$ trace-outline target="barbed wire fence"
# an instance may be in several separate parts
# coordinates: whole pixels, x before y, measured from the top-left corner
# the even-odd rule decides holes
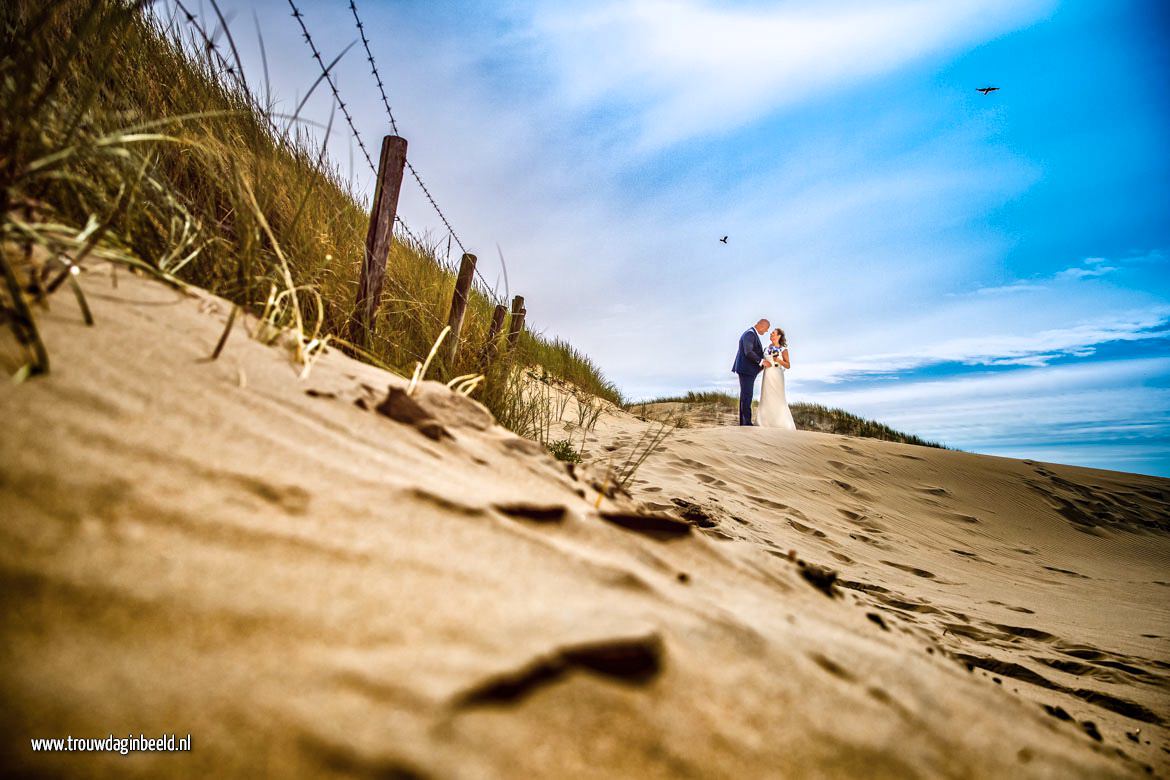
[[[313,58],[321,69],[323,77],[333,96],[334,102],[341,111],[354,138],[375,179],[378,174],[378,167],[373,161],[370,154],[349,110],[348,106],[342,99],[331,69],[336,61],[327,66],[311,35],[305,22],[303,14],[292,0],[288,0],[293,16],[301,30],[303,39],[309,47]],[[419,248],[426,245],[412,232],[400,216],[395,215],[396,225],[404,231]]]
[[[294,0],[286,0],[312,57],[322,72],[283,131],[277,127],[270,105],[262,105],[257,95],[249,87],[238,51],[225,18],[215,0],[210,0],[220,27],[211,35],[198,16],[181,0],[174,0],[175,8],[167,27],[173,26],[175,14],[181,13],[194,32],[191,43],[202,50],[212,69],[218,68],[265,118],[277,142],[282,145],[289,144],[289,132],[298,119],[300,110],[318,85],[324,80],[329,89],[336,108],[340,110],[361,153],[375,179],[379,178],[379,171],[359,130],[347,103],[342,98],[334,68],[353,44],[347,47],[330,62],[326,62],[310,31],[304,15]],[[411,161],[403,158],[404,166],[447,231],[447,251],[445,261],[438,261],[438,246],[432,247],[417,236],[400,216],[395,213],[394,228],[401,232],[420,250],[430,253],[435,261],[453,273],[456,269],[450,265],[450,250],[452,240],[466,256],[466,247],[434,196]],[[395,135],[399,135],[400,131],[386,92],[386,84],[377,66],[366,31],[354,0],[348,3],[382,105]],[[462,310],[471,287],[479,286],[479,292],[502,309],[498,292],[472,263],[473,276],[464,281],[462,270],[457,281],[456,298],[463,297]],[[216,40],[221,30],[226,36],[235,65],[225,56]],[[468,342],[456,323],[452,347]],[[425,314],[439,327],[447,324],[428,309]],[[451,318],[455,317],[456,302],[453,298]]]
[[[227,23],[215,2],[213,5],[220,27],[227,36],[235,61],[234,65],[222,52],[214,34],[210,34],[198,15],[182,0],[173,0],[175,7],[197,36],[197,44],[207,58],[245,94],[252,96],[238,53],[227,29]],[[333,69],[341,57],[327,63],[317,46],[305,20],[305,16],[293,0],[288,0],[290,9],[313,59],[321,70],[323,79],[329,89],[335,104],[342,114],[353,138],[372,175],[377,176],[377,166],[347,104],[342,98]],[[365,54],[378,90],[378,95],[395,134],[400,134],[398,123],[389,102],[384,81],[377,67],[365,28],[354,2],[350,2],[349,7],[354,19]],[[466,247],[438,202],[412,162],[407,158],[406,168],[448,233],[448,245],[452,239],[463,253],[467,253]],[[395,215],[396,226],[419,248],[428,248],[428,244],[416,234],[400,216]],[[497,296],[495,289],[477,268],[475,274],[480,284],[480,292],[494,300]],[[281,131],[266,109],[263,113],[275,137],[282,143],[287,142],[287,130]]]
[[[373,78],[378,89],[379,95],[392,129],[397,136],[400,132],[387,96],[384,81],[379,71],[365,32],[365,26],[360,17],[355,0],[350,0],[349,7],[359,34]],[[467,250],[425,183],[409,159],[405,160],[407,169],[440,219],[447,228],[449,239],[453,239],[462,252],[466,254]],[[486,289],[490,289],[486,280],[477,268],[475,273]]]
[[[378,90],[380,99],[395,134],[400,134],[397,123],[386,93],[385,83],[380,73],[365,32],[365,26],[359,14],[355,0],[350,0],[349,7],[359,34],[370,70]],[[438,216],[448,230],[448,245],[452,239],[463,254],[468,251],[411,161],[407,157],[406,164],[407,169]],[[477,267],[474,272],[483,286],[482,292],[494,298],[494,290]]]

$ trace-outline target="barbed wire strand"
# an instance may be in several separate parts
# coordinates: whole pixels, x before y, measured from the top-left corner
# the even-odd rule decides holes
[[[377,86],[381,100],[390,122],[392,129],[397,136],[400,132],[385,90],[385,83],[380,74],[367,37],[365,33],[365,26],[361,19],[356,6],[356,0],[350,0],[349,6],[359,33],[373,77]],[[409,159],[406,159],[406,166],[448,231],[450,237],[459,247],[463,254],[467,254],[466,248]],[[477,267],[474,271],[488,292],[492,289]]]
[[[287,0],[292,11],[292,15],[299,25],[304,40],[310,48],[313,59],[317,62],[338,106],[341,110],[344,117],[372,173],[376,179],[378,171],[345,102],[341,98],[339,90],[329,68],[327,68],[321,55],[315,44],[304,20],[304,16],[293,0]],[[395,221],[411,240],[421,248],[423,244],[400,216],[396,214]]]
[[[219,50],[218,45],[211,37],[199,21],[197,16],[189,10],[182,0],[174,0],[176,7],[184,16],[188,24],[192,26],[198,34],[202,41],[205,54],[209,57],[214,54],[222,70],[232,77],[236,84],[242,88],[246,89],[246,84],[243,78]]]
[[[293,0],[287,0],[292,10],[292,16],[297,22],[301,30],[303,39],[309,47],[313,58],[322,70],[325,80],[346,120],[357,143],[373,174],[377,176],[377,167],[374,163],[349,111],[347,104],[342,100],[334,79],[325,64],[304,21],[303,15]]]
[[[309,46],[313,57],[322,69],[325,79],[355,138],[373,173],[377,177],[377,171],[345,103],[341,99],[335,80],[326,67],[319,51],[316,47],[305,23],[303,15],[297,7],[294,0],[287,0],[300,27],[305,41]],[[402,219],[396,215],[396,222],[417,246],[420,250],[425,248],[425,244],[413,233]],[[413,174],[441,218],[450,230],[450,225],[416,174]],[[422,311],[426,312],[436,324],[441,326],[446,324],[423,306]],[[467,343],[466,336],[460,336],[459,341]],[[408,159],[405,164],[414,173]]]

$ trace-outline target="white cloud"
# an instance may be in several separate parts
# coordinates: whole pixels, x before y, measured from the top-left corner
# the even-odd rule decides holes
[[[1102,257],[1085,257],[1080,265],[1071,266],[1046,277],[1035,277],[1025,280],[1019,280],[1003,285],[978,288],[974,291],[974,295],[994,295],[1043,290],[1054,284],[1092,279],[1106,276],[1127,268],[1139,267],[1165,260],[1166,254],[1160,250],[1152,250],[1143,254],[1137,254],[1113,260]]]
[[[1058,281],[1067,279],[1076,280],[1101,277],[1119,270],[1117,266],[1104,265],[1106,261],[1102,258],[1086,258],[1083,266],[1067,268],[1055,274],[1054,279]]]
[[[816,402],[842,407],[901,429],[957,447],[991,454],[1130,469],[1151,473],[1167,474],[1170,464],[1163,442],[1170,426],[1170,389],[1160,383],[1170,372],[1170,358],[1150,358],[1039,368],[929,381],[904,381],[816,394]]]
[[[918,59],[967,46],[1039,18],[1052,4],[1046,0],[894,0],[838,3],[792,2],[778,6],[730,5],[690,0],[623,0],[602,5],[537,11],[532,36],[542,43],[567,98],[582,107],[612,99],[637,111],[642,144],[651,149],[689,137],[731,129],[776,110],[893,71]]]
[[[953,363],[994,366],[999,365],[1042,366],[1059,357],[1068,356],[1084,357],[1092,354],[1096,345],[1109,342],[1165,338],[1165,334],[1153,330],[1165,324],[1170,315],[1170,305],[1106,317],[1075,325],[1044,330],[1032,334],[992,333],[916,342],[915,350],[881,353],[840,360],[816,363],[803,367],[799,378],[807,381],[840,382],[858,375],[903,372],[934,364]]]
[[[975,295],[995,295],[1030,292],[1033,292],[1046,289],[1044,285],[1030,282],[1024,282],[1020,281],[1005,285],[990,287],[984,287],[980,288],[975,291]]]

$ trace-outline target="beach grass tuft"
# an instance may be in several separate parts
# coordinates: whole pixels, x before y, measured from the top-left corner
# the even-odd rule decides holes
[[[365,361],[407,376],[426,360],[444,327],[455,281],[455,271],[439,258],[444,237],[396,235],[391,249],[376,328],[362,350],[340,338],[352,314],[367,228],[368,202],[325,154],[325,145],[303,117],[279,115],[240,81],[227,76],[180,16],[164,19],[143,3],[118,0],[11,1],[0,5],[0,213],[3,222],[4,262],[3,314],[25,355],[18,378],[48,371],[50,357],[40,341],[29,301],[42,294],[55,269],[32,265],[17,249],[37,244],[46,258],[68,258],[79,267],[94,259],[121,264],[180,286],[201,286],[264,321],[267,331],[294,331],[294,352],[303,376],[323,350],[334,345]],[[534,365],[594,395],[619,404],[621,395],[592,361],[564,341],[528,331],[476,382],[457,385],[484,401],[503,424],[532,427],[534,413],[524,412],[515,368]],[[470,294],[456,358],[432,357],[428,377],[445,381],[476,377],[497,294],[477,287]],[[321,135],[326,139],[335,132],[331,118]]]

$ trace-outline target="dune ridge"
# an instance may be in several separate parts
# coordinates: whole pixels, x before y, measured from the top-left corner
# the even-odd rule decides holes
[[[585,466],[573,470],[495,424],[484,408],[428,381],[412,399],[422,413],[392,409],[407,380],[329,352],[302,382],[282,347],[266,347],[235,330],[218,361],[208,361],[231,305],[203,291],[180,292],[151,280],[91,272],[81,278],[97,324],[86,329],[67,300],[39,318],[55,363],[52,375],[0,390],[7,427],[0,445],[0,586],[2,613],[3,766],[14,772],[71,776],[240,775],[450,777],[562,776],[991,777],[1128,777],[1166,771],[1167,482],[822,434],[708,428],[681,429],[645,462],[627,496],[599,497],[594,481],[604,462],[633,446],[646,424],[614,407],[600,418]],[[29,737],[141,732],[191,732],[195,750],[186,754],[32,754]]]

